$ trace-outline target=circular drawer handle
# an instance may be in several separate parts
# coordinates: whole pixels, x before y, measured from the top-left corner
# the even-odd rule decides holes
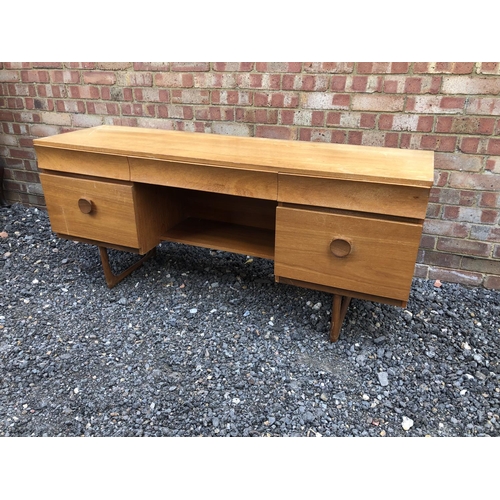
[[[93,210],[94,206],[92,201],[88,199],[84,198],[80,198],[78,201],[78,206],[80,210],[83,214],[90,214]]]
[[[346,240],[338,238],[340,239],[335,239],[331,241],[330,248],[331,252],[337,257],[341,258],[345,257],[351,253],[352,247],[350,242]]]

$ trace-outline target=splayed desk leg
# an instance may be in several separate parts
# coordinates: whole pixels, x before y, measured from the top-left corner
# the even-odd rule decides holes
[[[115,286],[127,276],[142,265],[145,261],[154,255],[156,251],[156,247],[151,250],[145,254],[142,258],[131,266],[120,273],[115,275],[112,270],[109,261],[109,257],[107,252],[107,248],[99,246],[100,256],[105,277],[107,284],[109,288],[113,288]]]
[[[345,317],[351,298],[345,296],[334,294],[333,297],[333,305],[332,309],[331,322],[330,341],[335,342],[338,340],[343,321]]]

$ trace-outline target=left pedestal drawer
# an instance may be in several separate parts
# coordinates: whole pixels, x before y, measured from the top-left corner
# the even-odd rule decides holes
[[[134,195],[134,184],[126,182],[111,182],[91,179],[87,179],[42,173],[40,177],[50,220],[53,231],[58,234],[80,238],[132,248],[139,248],[139,238],[135,212]]]

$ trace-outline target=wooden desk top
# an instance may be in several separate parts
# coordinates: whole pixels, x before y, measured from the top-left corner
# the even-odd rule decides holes
[[[424,187],[431,187],[433,183],[434,153],[430,151],[323,143],[221,135],[118,126],[103,125],[34,140],[34,146],[142,158],[146,158],[183,163],[307,176]]]

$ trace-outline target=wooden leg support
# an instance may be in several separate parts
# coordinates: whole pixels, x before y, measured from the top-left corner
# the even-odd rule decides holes
[[[138,261],[124,271],[117,275],[114,274],[110,266],[108,253],[107,252],[107,248],[99,246],[100,256],[105,277],[108,287],[112,288],[116,285],[135,270],[141,266],[145,261],[155,254],[157,248],[154,248],[147,253]]]
[[[333,305],[332,309],[331,322],[330,341],[335,342],[338,340],[343,321],[345,317],[351,298],[345,296],[334,294],[333,299]]]

